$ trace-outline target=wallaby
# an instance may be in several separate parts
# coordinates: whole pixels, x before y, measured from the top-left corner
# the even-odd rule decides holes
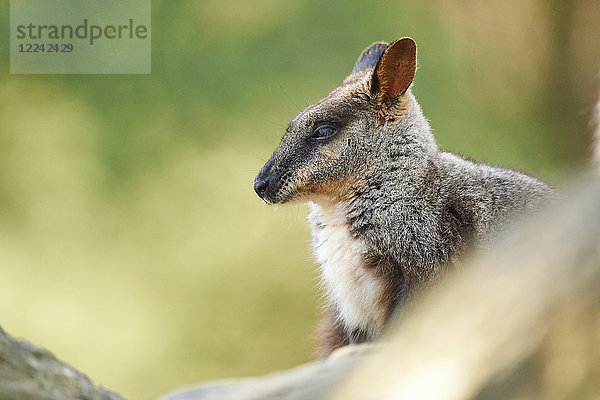
[[[286,203],[292,201],[307,200],[311,211],[309,217],[312,233],[312,243],[328,296],[327,313],[321,325],[322,338],[321,353],[325,355],[346,344],[372,340],[378,337],[391,314],[417,288],[439,276],[440,272],[455,264],[469,243],[482,244],[515,214],[527,212],[556,195],[553,188],[532,176],[513,170],[476,163],[439,150],[429,125],[410,89],[416,70],[416,43],[410,38],[402,38],[390,43],[375,43],[363,51],[349,76],[323,99],[308,107],[291,121],[280,144],[254,180],[254,190],[267,203]]]

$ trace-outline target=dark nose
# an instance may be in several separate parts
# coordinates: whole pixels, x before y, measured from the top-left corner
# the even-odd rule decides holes
[[[257,193],[259,197],[263,198],[268,189],[271,182],[271,177],[268,175],[264,177],[261,176],[257,177],[254,183],[254,189],[256,193]]]

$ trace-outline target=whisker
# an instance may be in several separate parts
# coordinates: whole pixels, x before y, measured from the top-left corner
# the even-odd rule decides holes
[[[286,92],[283,88],[280,82],[278,82],[278,85],[281,90],[288,100],[296,107],[299,112],[301,112],[303,109],[300,108],[291,98]]]

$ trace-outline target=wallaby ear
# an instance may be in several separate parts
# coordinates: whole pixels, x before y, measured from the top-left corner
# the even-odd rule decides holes
[[[371,89],[372,94],[377,96],[378,101],[384,105],[388,105],[399,96],[405,93],[413,81],[416,70],[416,43],[410,38],[406,37],[394,41],[386,48],[378,63],[372,76]]]
[[[369,68],[374,68],[377,64],[381,58],[385,50],[388,46],[388,43],[380,42],[376,42],[371,45],[364,50],[359,57],[356,62],[351,74],[353,74]]]

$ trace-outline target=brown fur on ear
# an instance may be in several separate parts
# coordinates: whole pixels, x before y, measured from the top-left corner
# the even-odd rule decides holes
[[[371,90],[372,94],[376,95],[379,102],[384,105],[388,105],[399,96],[405,93],[413,81],[416,70],[416,44],[411,38],[405,37],[394,41],[387,47],[375,69],[372,77]]]

